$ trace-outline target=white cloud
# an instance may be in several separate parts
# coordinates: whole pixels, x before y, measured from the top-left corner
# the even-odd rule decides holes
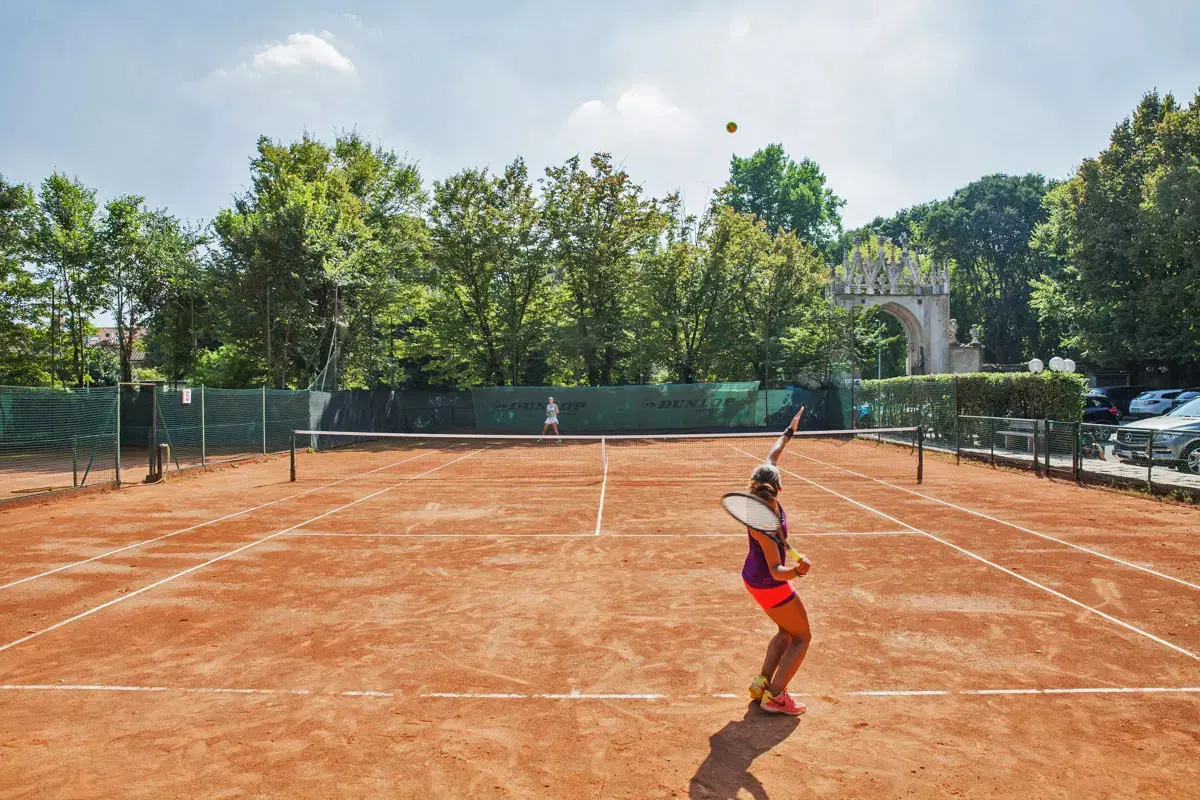
[[[276,42],[260,46],[249,59],[229,68],[217,68],[202,78],[179,86],[179,93],[199,105],[242,115],[259,116],[285,109],[302,110],[307,117],[320,116],[320,110],[338,103],[349,87],[347,81],[357,77],[356,66],[332,44],[333,35],[323,31],[320,35],[301,33],[292,34],[283,42]]]
[[[670,140],[678,142],[680,136],[688,136],[694,128],[694,120],[688,112],[671,102],[656,87],[645,84],[635,84],[621,92],[611,104],[603,100],[593,99],[580,104],[568,116],[565,126],[567,135],[582,144],[592,142],[597,144],[641,141],[654,145]]]
[[[332,34],[323,31],[321,35],[299,33],[291,34],[285,42],[270,44],[253,56],[252,67],[255,72],[264,73],[273,70],[293,70],[311,68],[326,68],[345,73],[352,73],[355,69],[354,64],[331,43]]]

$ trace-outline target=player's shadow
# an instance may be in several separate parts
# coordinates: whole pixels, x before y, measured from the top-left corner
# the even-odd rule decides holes
[[[752,702],[742,719],[730,722],[710,738],[710,752],[697,770],[689,785],[689,797],[693,800],[733,800],[743,788],[756,800],[769,800],[766,790],[750,772],[750,767],[756,759],[786,739],[797,727],[800,718],[781,715],[765,714]]]

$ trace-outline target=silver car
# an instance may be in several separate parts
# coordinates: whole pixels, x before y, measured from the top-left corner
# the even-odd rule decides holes
[[[1169,466],[1196,475],[1200,475],[1200,398],[1195,398],[1170,411],[1166,415],[1138,421],[1122,426],[1117,430],[1113,450],[1114,454],[1119,460],[1144,464],[1151,459],[1155,465]]]

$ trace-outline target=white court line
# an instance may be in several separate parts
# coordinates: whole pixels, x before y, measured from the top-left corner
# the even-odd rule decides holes
[[[599,537],[601,530],[602,520],[608,473],[607,455],[604,450],[604,441],[602,438],[601,443],[603,467],[603,476],[594,535]]]
[[[459,532],[422,534],[418,533],[380,533],[366,532],[360,533],[314,532],[302,531],[287,534],[288,538],[309,537],[348,538],[448,539],[473,538],[484,539],[586,538],[594,538],[594,533],[463,533]],[[633,538],[742,538],[746,534],[740,533],[609,533],[602,536],[606,539]],[[902,530],[887,531],[842,531],[799,533],[790,533],[788,538],[805,537],[903,536],[912,535],[912,531]]]
[[[794,477],[914,532],[920,534],[955,550],[967,556],[1068,602],[1082,609],[1188,657],[1200,662],[1200,656],[1186,649],[1103,612],[1052,588],[993,562],[982,556],[902,521],[886,513],[836,491],[789,470],[780,468],[784,472]],[[753,459],[759,460],[756,456],[732,445],[726,445]]]
[[[999,518],[977,510],[955,504],[942,499],[876,478],[862,474],[844,467],[816,459],[795,451],[793,455],[867,479],[896,490],[911,494],[959,511],[1003,525],[1043,539],[1057,543],[1155,576],[1200,591],[1200,585],[1133,562],[1127,561],[1091,548],[1073,543]]]
[[[480,692],[440,692],[408,693],[398,690],[340,690],[270,688],[188,687],[76,684],[0,684],[0,692],[147,693],[165,693],[231,695],[303,696],[469,700],[603,700],[614,701],[745,699],[744,693],[721,693],[672,695],[651,692],[637,693],[582,692],[552,693]],[[945,690],[874,690],[835,692],[792,692],[798,696],[847,697],[913,697],[1053,696],[1105,694],[1169,694],[1200,695],[1200,686],[1186,687],[1145,687],[997,688]]]
[[[150,539],[124,546],[93,557],[62,566],[1,585],[0,590],[11,588],[22,584],[115,555],[129,550],[139,548],[165,539],[224,521],[312,493],[347,481],[352,480],[430,455],[426,453],[386,465],[373,470],[335,481],[326,484],[236,512],[187,527]],[[434,452],[444,452],[444,449]]]
[[[472,452],[419,474],[405,479],[304,521],[254,541],[218,556],[118,597],[40,630],[0,646],[2,652],[146,592],[157,587],[263,543],[387,492],[406,482],[417,479],[482,452],[484,448]]]

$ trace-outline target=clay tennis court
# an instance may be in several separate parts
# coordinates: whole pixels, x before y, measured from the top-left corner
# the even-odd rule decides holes
[[[797,586],[813,620],[814,645],[792,688],[809,712],[798,719],[767,717],[744,695],[773,627],[740,585],[745,536],[717,505],[721,492],[739,489],[770,438],[725,438],[606,444],[437,439],[297,453],[295,483],[286,456],[172,481],[0,512],[0,798],[37,797],[773,797],[1188,797],[1200,783],[1200,515],[1193,509],[925,455],[920,485],[913,448],[855,440],[814,447],[800,438],[781,458],[792,540],[815,566]]]

